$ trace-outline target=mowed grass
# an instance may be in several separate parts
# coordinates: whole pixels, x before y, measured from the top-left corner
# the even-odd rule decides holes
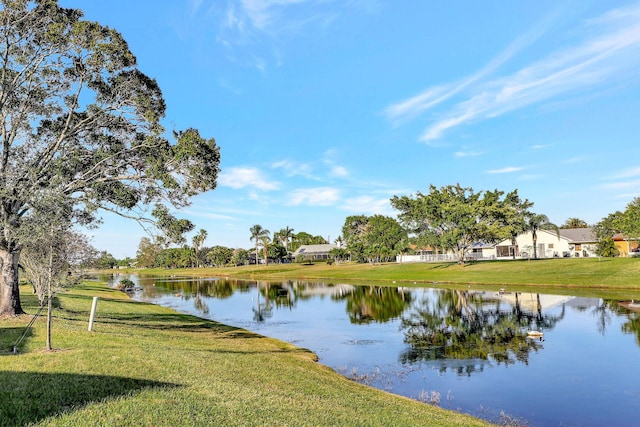
[[[45,318],[39,318],[16,355],[9,350],[32,316],[0,320],[0,426],[46,425],[51,426],[323,426],[456,426],[486,425],[483,421],[361,385],[345,378],[317,362],[314,353],[240,329],[182,314],[159,306],[131,301],[122,293],[98,284],[85,284],[56,297],[53,328],[53,352],[45,352]],[[89,313],[93,296],[100,296],[94,332],[87,332]],[[35,313],[37,303],[28,287],[22,287],[23,305],[28,312]]]
[[[453,263],[367,264],[347,263],[330,265],[320,262],[312,265],[296,264],[277,264],[223,268],[208,268],[173,270],[143,270],[145,274],[174,275],[178,274],[259,279],[321,279],[355,281],[376,281],[390,283],[400,283],[404,286],[411,285],[415,282],[420,285],[437,283],[467,285],[482,285],[493,286],[516,285],[522,287],[580,289],[617,290],[640,290],[640,258],[561,258],[557,259],[490,261],[473,262],[460,265]]]

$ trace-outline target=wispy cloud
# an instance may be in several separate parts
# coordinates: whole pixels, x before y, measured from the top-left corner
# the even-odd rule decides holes
[[[333,205],[340,199],[340,193],[338,189],[330,187],[320,187],[316,188],[310,188],[298,189],[291,192],[288,205],[292,205],[329,206]]]
[[[519,167],[509,166],[511,167],[506,167],[499,169],[497,169],[487,170],[487,173],[492,174],[506,174],[513,173],[521,171],[525,169],[524,167]]]
[[[236,189],[246,188],[246,187],[262,191],[270,191],[279,189],[279,183],[269,180],[259,169],[251,167],[234,167],[225,172],[220,173],[218,180],[220,185]]]
[[[482,153],[481,152],[467,151],[458,151],[454,153],[454,157],[460,158],[469,157],[474,157],[482,155]]]
[[[331,168],[330,174],[334,177],[343,178],[348,176],[349,174],[348,170],[345,167],[337,165],[335,165]]]
[[[531,149],[536,150],[540,150],[552,146],[549,144],[537,144],[532,146],[531,145]]]
[[[342,209],[354,213],[360,214],[375,215],[377,214],[390,216],[394,214],[395,212],[390,204],[389,198],[377,199],[366,195],[347,199],[342,206]]]
[[[206,3],[216,9],[219,17],[216,26],[218,30],[216,40],[231,52],[237,47],[244,48],[237,54],[242,56],[243,52],[255,51],[244,63],[250,67],[254,67],[264,73],[273,62],[277,66],[281,65],[286,51],[287,42],[301,37],[318,36],[350,13],[378,13],[380,4],[379,0],[356,1],[332,0],[226,0],[226,11],[220,14],[222,0],[192,0],[192,10],[204,9]]]
[[[640,167],[634,167],[636,168],[632,168],[626,169],[615,175],[614,175],[613,179],[623,179],[627,178],[640,177]]]
[[[391,105],[385,109],[384,113],[391,122],[396,126],[420,115],[425,111],[434,107],[446,101],[497,70],[501,66],[518,53],[543,35],[552,18],[548,17],[509,45],[481,69],[472,75],[458,81],[443,85],[428,88],[419,94],[410,98]],[[454,125],[454,121],[450,121],[449,125]]]
[[[491,77],[499,67],[532,42],[544,32],[544,23],[510,46],[476,73],[458,82],[428,88],[419,95],[390,106],[385,111],[388,118],[395,124],[404,119],[414,117],[454,97],[458,99],[454,104],[446,107],[439,119],[428,126],[419,138],[423,141],[429,143],[442,137],[447,130],[472,122],[493,118],[521,108],[552,99],[560,95],[575,94],[593,87],[619,83],[620,79],[629,76],[634,78],[640,58],[640,4],[626,9],[617,9],[588,22],[576,32],[584,36],[584,41],[574,46],[560,49],[512,74],[498,77]]]

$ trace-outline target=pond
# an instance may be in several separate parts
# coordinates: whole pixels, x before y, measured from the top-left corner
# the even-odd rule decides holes
[[[126,277],[140,286],[132,295],[132,299],[150,302],[289,342],[317,353],[320,362],[357,381],[394,393],[503,424],[538,426],[631,426],[640,424],[640,302],[543,294],[472,289],[455,290],[436,285],[431,288],[409,288],[298,281],[263,282],[208,278],[173,277],[161,278],[116,275],[110,278],[112,284]]]

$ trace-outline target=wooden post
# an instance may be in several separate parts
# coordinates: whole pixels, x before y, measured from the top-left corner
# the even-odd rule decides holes
[[[92,305],[91,310],[89,322],[88,331],[91,332],[93,328],[93,326],[96,310],[97,305],[98,297],[93,297]]]

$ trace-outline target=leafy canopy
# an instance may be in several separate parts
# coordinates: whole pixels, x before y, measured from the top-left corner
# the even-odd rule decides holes
[[[158,83],[136,68],[136,59],[121,35],[115,30],[97,23],[83,20],[81,11],[59,7],[57,0],[0,0],[0,171],[0,256],[3,260],[0,284],[0,314],[20,314],[17,265],[27,234],[20,230],[39,215],[29,215],[39,208],[38,201],[48,199],[69,207],[63,220],[73,224],[91,225],[99,222],[99,211],[109,211],[138,221],[142,224],[158,226],[172,241],[183,241],[183,233],[192,229],[193,223],[173,217],[172,210],[187,206],[192,196],[215,188],[219,169],[220,153],[214,139],[204,139],[195,128],[173,132],[171,143],[161,123],[166,106]]]
[[[456,184],[438,188],[430,184],[429,194],[417,192],[415,197],[405,196],[394,196],[391,200],[392,207],[400,211],[399,220],[409,232],[416,236],[419,244],[433,246],[456,253],[459,263],[463,261],[467,249],[476,242],[493,243],[508,238],[522,230],[525,226],[523,215],[532,204],[526,200],[522,201],[515,190],[506,194],[498,190],[475,193],[472,188],[466,188]]]

